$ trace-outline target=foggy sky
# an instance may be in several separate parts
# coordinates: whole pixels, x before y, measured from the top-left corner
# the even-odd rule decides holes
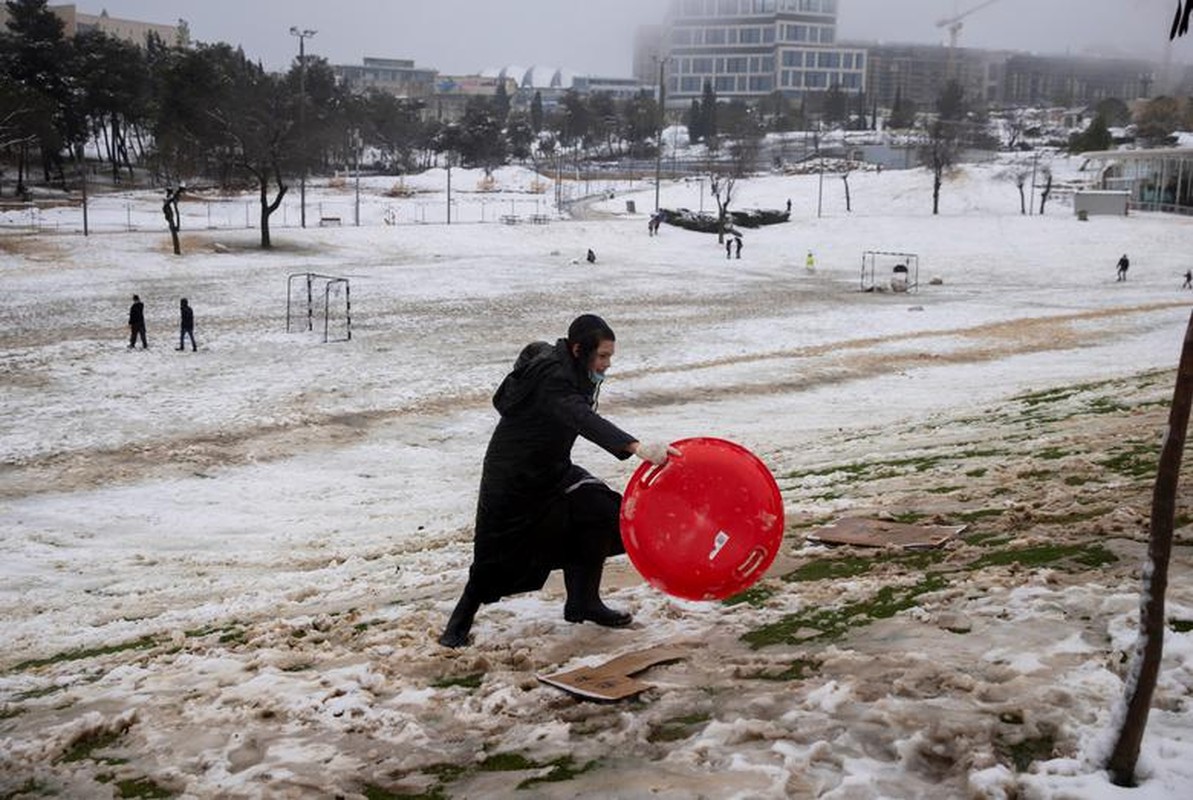
[[[628,76],[632,73],[633,33],[639,24],[661,22],[667,0],[309,0],[85,0],[76,4],[81,12],[98,13],[105,8],[113,16],[168,24],[187,19],[193,41],[237,43],[269,69],[286,69],[297,54],[298,39],[288,33],[291,26],[318,31],[306,43],[307,51],[336,63],[357,64],[365,56],[405,58],[447,74],[469,74],[504,65],[565,67],[583,75]],[[1176,0],[1001,0],[966,17],[959,41],[962,46],[1015,49],[1047,54],[1097,53],[1163,59]],[[948,15],[978,6],[982,0],[839,0],[838,40],[913,43],[946,43],[948,34],[935,23]],[[1193,63],[1193,34],[1172,45],[1173,60]]]

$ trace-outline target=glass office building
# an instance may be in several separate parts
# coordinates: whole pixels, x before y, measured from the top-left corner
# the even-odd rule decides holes
[[[668,106],[683,106],[702,94],[706,83],[714,88],[719,99],[758,99],[777,90],[794,99],[836,87],[850,94],[865,91],[866,49],[836,47],[837,0],[674,0],[667,15],[661,45],[664,51]]]

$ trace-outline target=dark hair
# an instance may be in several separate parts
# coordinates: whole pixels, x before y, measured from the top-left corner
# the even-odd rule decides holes
[[[594,314],[583,314],[575,319],[569,326],[567,334],[567,340],[570,351],[573,345],[579,345],[578,360],[585,365],[592,353],[596,351],[602,341],[616,341],[616,337],[610,326],[600,317]]]

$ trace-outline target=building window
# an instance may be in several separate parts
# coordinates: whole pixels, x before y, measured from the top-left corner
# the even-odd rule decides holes
[[[714,87],[717,92],[727,92],[731,93],[735,91],[736,79],[732,76],[717,76],[715,79],[715,83]]]
[[[803,55],[802,51],[790,50],[784,50],[782,53],[782,65],[785,67],[803,67]]]
[[[768,75],[759,75],[749,77],[749,90],[753,92],[770,92],[774,90],[773,77]]]
[[[692,29],[679,27],[681,28],[675,28],[672,32],[672,43],[677,46],[688,46],[692,44]]]
[[[690,72],[697,73],[709,73],[713,72],[713,59],[706,57],[694,58],[691,61],[691,68]]]
[[[820,89],[828,87],[828,73],[819,71],[812,71],[804,73],[804,87]]]
[[[738,0],[718,0],[717,11],[718,15],[735,16],[738,14]]]
[[[704,32],[704,43],[707,45],[723,45],[726,41],[726,31],[722,28],[707,28]]]
[[[758,28],[743,28],[739,30],[739,42],[742,44],[759,44],[762,40],[762,31]]]
[[[724,71],[731,73],[747,73],[749,70],[749,62],[748,58],[742,57],[732,57],[725,60],[725,64]]]
[[[845,89],[861,89],[861,75],[858,73],[841,73],[839,82],[841,87]]]
[[[803,25],[794,25],[788,24],[784,26],[784,41],[802,42],[808,41],[808,27]]]
[[[687,93],[697,93],[701,91],[701,78],[697,77],[683,77],[680,82],[680,91]]]
[[[822,69],[840,69],[840,53],[836,52],[822,52],[817,54],[817,62],[816,66]]]
[[[767,27],[762,30],[764,44],[772,44],[775,40],[775,29],[772,27]]]

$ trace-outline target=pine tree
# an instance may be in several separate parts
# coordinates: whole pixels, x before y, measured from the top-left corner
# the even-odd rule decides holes
[[[530,112],[530,123],[533,130],[536,134],[540,133],[543,128],[543,105],[541,92],[536,90],[531,103]]]

